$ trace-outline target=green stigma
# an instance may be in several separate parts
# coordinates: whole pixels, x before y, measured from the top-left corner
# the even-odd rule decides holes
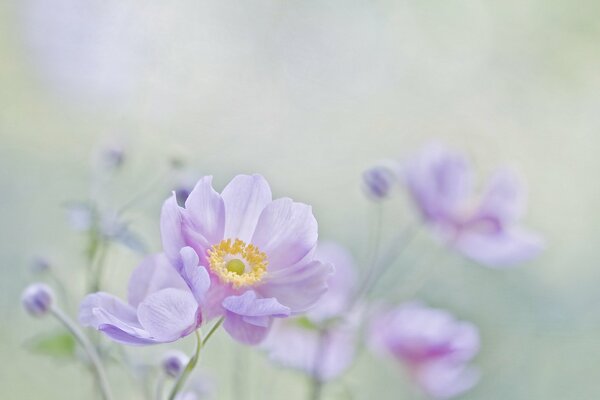
[[[227,271],[235,273],[239,275],[242,275],[245,271],[245,265],[241,260],[237,259],[230,259],[232,260],[228,261],[225,267]]]

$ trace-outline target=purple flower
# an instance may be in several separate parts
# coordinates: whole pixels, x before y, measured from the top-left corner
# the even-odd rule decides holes
[[[206,266],[211,283],[202,312],[205,320],[224,315],[224,328],[234,339],[247,344],[257,344],[265,338],[274,318],[281,318],[307,311],[327,291],[327,280],[332,270],[331,265],[319,261],[315,256],[317,237],[317,224],[310,206],[284,198],[273,200],[269,186],[262,176],[237,175],[219,195],[212,187],[212,177],[204,177],[197,184],[185,202],[185,207],[179,207],[175,194],[164,203],[161,218],[161,233],[165,253],[185,280],[190,279],[178,253],[182,247],[189,246],[194,249],[201,265]]]
[[[471,169],[467,161],[462,155],[450,151],[438,145],[432,145],[425,148],[420,154],[407,164],[405,171],[406,183],[413,199],[425,221],[432,227],[439,238],[466,256],[482,264],[492,267],[508,266],[529,260],[537,255],[543,247],[541,238],[519,226],[519,222],[525,210],[526,196],[524,188],[516,174],[508,169],[500,169],[490,178],[482,194],[478,198],[473,195]]]
[[[210,284],[209,276],[205,268],[201,266],[195,252],[189,246],[180,250],[178,262],[185,281],[163,254],[146,257],[132,273],[128,287],[128,301],[125,302],[107,293],[99,292],[86,296],[80,307],[79,320],[83,325],[95,328],[117,342],[133,345],[144,345],[174,341],[189,334],[199,327],[203,320],[201,308]]]
[[[21,299],[23,306],[28,313],[34,316],[39,317],[48,313],[54,301],[54,294],[51,288],[45,284],[41,283],[34,283],[26,288],[23,293]]]
[[[471,388],[478,381],[478,372],[466,364],[479,352],[479,334],[477,328],[470,323],[458,321],[446,311],[427,307],[418,303],[410,303],[378,315],[373,321],[370,328],[370,345],[377,353],[391,356],[406,365],[411,376],[421,389],[431,397],[443,399],[453,397]]]
[[[345,316],[352,304],[356,280],[352,257],[345,249],[333,243],[320,243],[316,255],[320,260],[329,262],[335,266],[335,273],[329,279],[329,290],[305,316],[277,321],[263,346],[272,361],[283,366],[300,370],[322,381],[329,381],[341,375],[351,364],[355,355],[355,347],[358,322],[356,312]]]

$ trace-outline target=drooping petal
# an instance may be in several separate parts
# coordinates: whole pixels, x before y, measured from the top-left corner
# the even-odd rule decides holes
[[[225,224],[225,207],[223,199],[212,187],[212,176],[207,176],[200,179],[185,202],[185,208],[194,230],[198,232],[211,243],[217,243],[223,239],[223,235]]]
[[[157,343],[157,341],[148,337],[141,337],[130,334],[115,326],[106,324],[98,326],[98,330],[102,332],[107,336],[113,340],[119,343],[136,346],[149,345]]]
[[[199,265],[199,259],[194,249],[190,247],[185,247],[180,251],[183,267],[182,272],[183,278],[187,283],[189,288],[199,304],[203,304],[205,299],[206,294],[210,286],[210,277],[205,267]]]
[[[281,198],[270,203],[261,214],[251,242],[267,254],[270,269],[274,271],[295,264],[316,246],[318,234],[318,227],[317,222],[312,213],[311,207],[305,204],[295,202],[287,198]]]
[[[272,196],[270,188],[267,182],[262,176],[256,174],[251,176],[247,175],[239,175],[233,178],[224,189],[221,194],[225,207],[225,226],[223,238],[238,239],[249,242],[256,227],[259,217],[264,209],[272,200]]]
[[[201,320],[197,302],[194,297],[189,291],[171,288],[167,288],[154,293],[146,298],[139,306],[137,312],[140,323],[154,339],[164,342],[173,341],[190,333],[200,324]]]
[[[79,322],[84,326],[92,327],[97,329],[101,325],[109,324],[117,326],[130,333],[143,335],[143,332],[137,332],[143,330],[137,319],[136,309],[118,298],[107,293],[101,292],[86,295],[81,304],[79,311]]]
[[[225,318],[223,325],[224,329],[236,340],[247,345],[256,345],[263,341],[269,332],[270,326],[262,326],[248,323],[240,315],[226,311]],[[269,319],[269,324],[272,322]]]
[[[175,269],[170,263],[165,255],[161,253],[146,257],[133,272],[130,278],[128,288],[128,301],[131,306],[136,307],[150,294],[165,288],[187,289],[187,285]]]
[[[285,305],[291,309],[294,314],[306,311],[316,303],[326,292],[328,287],[327,283],[335,268],[330,264],[325,264],[315,260],[280,271],[272,276],[267,276],[264,283],[256,289],[262,296],[276,298],[280,303]]]
[[[471,259],[486,266],[495,268],[502,267],[509,267],[530,260],[536,256],[542,251],[544,246],[541,238],[535,234],[519,228],[513,228],[495,233],[463,232],[453,244],[462,254]]]

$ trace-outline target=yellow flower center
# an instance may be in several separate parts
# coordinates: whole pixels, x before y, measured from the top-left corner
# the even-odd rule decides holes
[[[208,249],[209,262],[211,271],[220,278],[222,282],[231,284],[236,288],[253,285],[260,282],[267,269],[267,258],[265,253],[260,251],[257,247],[251,244],[247,244],[243,241],[238,239],[226,239]]]

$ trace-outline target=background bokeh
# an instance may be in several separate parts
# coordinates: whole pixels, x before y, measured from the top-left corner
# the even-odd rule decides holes
[[[116,208],[155,182],[152,190],[128,212],[128,219],[154,252],[159,250],[158,216],[161,202],[176,184],[212,173],[219,189],[236,173],[258,172],[266,176],[277,196],[285,195],[313,205],[320,227],[320,236],[349,246],[359,263],[364,261],[365,239],[372,207],[360,191],[360,173],[380,159],[405,157],[434,138],[470,154],[481,180],[497,166],[507,164],[517,167],[528,182],[530,207],[526,223],[545,237],[548,249],[536,261],[513,270],[489,270],[444,253],[436,275],[419,290],[418,297],[479,324],[484,345],[475,363],[483,370],[482,381],[464,399],[596,399],[600,397],[600,298],[599,237],[600,107],[600,3],[594,0],[418,1],[260,1],[8,0],[0,2],[0,292],[0,399],[90,399],[91,380],[79,364],[48,359],[25,351],[28,339],[59,327],[54,321],[29,319],[19,306],[20,292],[34,278],[29,267],[32,257],[42,254],[52,260],[77,300],[83,296],[83,239],[66,223],[64,203],[93,196]],[[234,398],[231,382],[241,382],[245,399],[306,398],[303,378],[295,372],[271,368],[263,356],[234,343],[221,334],[205,351],[201,368],[216,380],[219,400]],[[326,398],[418,398],[398,367],[364,353],[347,376],[329,387]],[[91,190],[99,149],[116,143],[126,148],[126,166],[118,176]],[[127,277],[140,257],[117,246],[110,253],[106,281],[109,289],[123,295]],[[387,234],[416,218],[401,194],[385,204]],[[140,396],[123,370],[111,366],[110,375],[122,399]],[[424,236],[413,253],[393,268],[399,286],[412,258],[438,247]],[[131,356],[153,361],[168,347],[128,349]],[[175,158],[187,161],[184,171],[169,172],[168,160]],[[193,345],[189,338],[176,345],[189,352]],[[241,363],[243,373],[233,376],[231,365]],[[393,284],[387,297],[401,298]]]

